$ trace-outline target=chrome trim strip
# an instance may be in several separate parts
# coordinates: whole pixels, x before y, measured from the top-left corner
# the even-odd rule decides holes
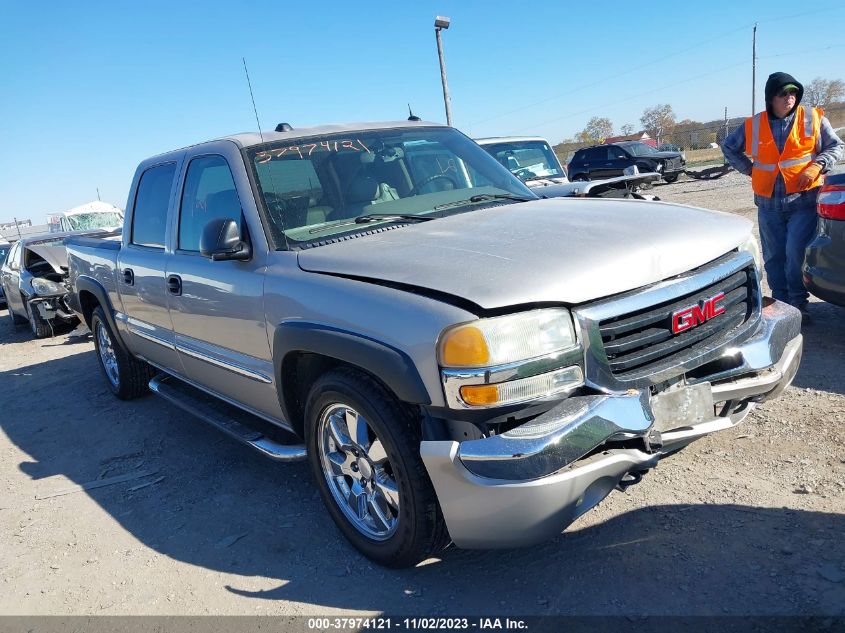
[[[173,343],[149,331],[153,326],[120,312],[115,312],[114,317],[116,321],[120,321],[126,325],[129,332],[151,342],[155,343],[171,350],[175,351],[176,347]]]
[[[141,330],[131,324],[131,318],[127,326],[129,331],[130,332],[144,339],[160,345],[174,351],[176,349],[174,344],[157,336]]]
[[[272,384],[272,379],[264,374],[250,369],[237,364],[221,360],[186,347],[182,345],[176,345],[175,350],[197,359],[201,360],[259,382],[266,384]]]

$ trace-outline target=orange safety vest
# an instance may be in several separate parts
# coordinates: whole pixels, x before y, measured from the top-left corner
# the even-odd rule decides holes
[[[815,158],[821,147],[820,123],[824,111],[820,108],[805,108],[799,104],[795,110],[793,124],[784,146],[783,152],[779,153],[765,111],[748,118],[745,123],[746,153],[752,157],[752,188],[756,194],[768,198],[772,196],[778,172],[783,176],[787,195],[821,186],[823,179],[821,175],[804,188],[797,185],[798,176]]]

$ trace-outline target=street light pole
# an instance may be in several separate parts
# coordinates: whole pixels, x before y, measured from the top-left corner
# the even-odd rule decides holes
[[[451,102],[448,87],[443,50],[442,46],[441,33],[441,29],[448,29],[450,25],[450,18],[441,16],[437,16],[435,20],[435,28],[436,38],[440,67],[442,87],[443,91],[447,125],[452,126],[451,107]]]

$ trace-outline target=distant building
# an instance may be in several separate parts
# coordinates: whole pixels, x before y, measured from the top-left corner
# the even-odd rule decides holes
[[[654,148],[657,148],[657,141],[651,137],[644,131],[629,135],[609,137],[603,141],[603,144],[607,144],[625,141],[639,141]]]

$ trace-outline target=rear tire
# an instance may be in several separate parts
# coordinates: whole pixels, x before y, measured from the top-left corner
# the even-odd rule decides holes
[[[102,307],[98,306],[94,310],[91,317],[91,326],[99,367],[110,389],[115,396],[123,400],[131,400],[145,395],[149,392],[148,383],[156,372],[150,365],[131,356],[122,346],[109,326]]]
[[[53,335],[53,330],[50,323],[42,318],[39,312],[32,304],[27,302],[26,307],[28,315],[28,320],[32,333],[36,339],[41,339]]]
[[[319,377],[310,390],[305,407],[305,436],[309,462],[323,501],[336,525],[353,546],[370,559],[381,565],[397,568],[413,566],[445,547],[449,541],[446,525],[432,485],[420,455],[421,430],[419,421],[379,383],[370,376],[351,368],[340,368]]]

